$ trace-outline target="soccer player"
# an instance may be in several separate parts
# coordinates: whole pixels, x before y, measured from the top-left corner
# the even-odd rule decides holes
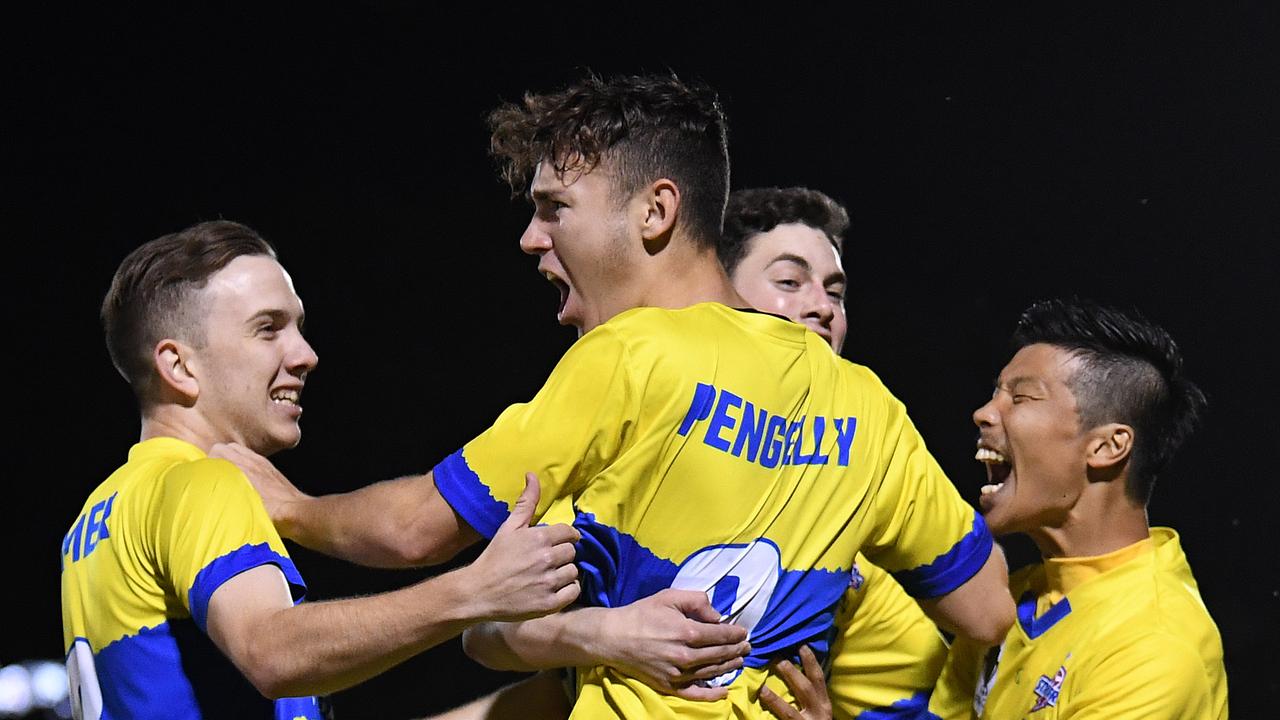
[[[1155,482],[1200,417],[1205,397],[1184,375],[1182,354],[1166,331],[1138,316],[1085,302],[1056,300],[1035,304],[1024,312],[1013,335],[1014,355],[998,376],[992,399],[973,413],[979,432],[977,459],[986,464],[990,483],[982,488],[981,507],[993,533],[1027,533],[1045,559],[1012,575],[1011,590],[1018,599],[1018,619],[1002,644],[989,650],[960,637],[954,643],[929,709],[943,718],[1127,719],[1132,718],[1227,718],[1227,692],[1220,636],[1203,603],[1177,535],[1171,528],[1149,527],[1146,509]]]
[[[583,332],[532,401],[507,408],[491,428],[425,474],[388,481],[336,496],[307,497],[276,473],[251,471],[276,523],[302,544],[360,561],[446,556],[498,528],[516,496],[509,475],[535,469],[543,488],[539,510],[571,496],[585,604],[617,608],[671,587],[706,592],[720,615],[751,632],[751,649],[744,668],[711,680],[728,694],[712,706],[661,694],[635,679],[600,666],[584,668],[575,712],[592,717],[661,717],[703,713],[760,715],[757,697],[771,659],[809,643],[824,655],[836,604],[848,587],[857,550],[893,572],[944,628],[996,643],[1013,620],[1004,563],[984,524],[945,478],[897,401],[869,370],[838,359],[823,339],[788,320],[749,310],[728,281],[715,252],[727,192],[728,162],[723,114],[711,89],[660,76],[586,79],[562,91],[534,96],[493,112],[491,144],[514,188],[528,187],[535,212],[520,241],[559,291],[558,318]]]
[[[524,618],[559,609],[577,596],[572,544],[579,535],[569,526],[527,527],[538,500],[538,485],[531,479],[489,548],[470,566],[395,592],[363,598],[298,604],[306,587],[248,480],[233,464],[205,456],[213,444],[234,441],[265,455],[296,445],[300,439],[301,393],[318,357],[302,335],[303,306],[272,248],[253,230],[235,222],[206,222],[144,244],[124,258],[102,305],[102,318],[111,359],[135,391],[142,415],[141,441],[129,450],[127,461],[92,492],[62,543],[62,611],[73,714],[78,718],[318,718],[322,712],[315,696],[354,685],[483,620]]]
[[[848,331],[844,303],[846,277],[840,255],[849,219],[844,208],[820,191],[797,187],[745,189],[730,194],[717,254],[736,291],[754,307],[786,317],[815,331],[839,354]],[[893,712],[897,718],[923,712],[947,652],[942,636],[918,606],[886,572],[860,558],[855,562],[852,581],[837,611],[837,635],[830,657],[829,701],[836,717],[853,718],[864,712]],[[667,605],[642,603],[622,609],[591,609],[560,613],[517,624],[489,623],[468,629],[463,644],[474,658],[493,669],[529,671],[570,664],[602,664],[619,668],[659,689],[691,697],[711,697],[692,683],[702,677],[714,677],[721,666],[692,666],[695,659],[725,660],[701,650],[702,637],[695,643],[655,647],[646,641],[657,627],[696,631],[676,621]],[[470,706],[470,716],[460,712],[449,717],[484,717],[498,701],[512,702],[518,692],[527,698],[535,687],[564,695],[558,683],[536,680]],[[764,702],[777,714],[785,713],[781,699],[764,692]],[[544,717],[566,717],[568,705]]]

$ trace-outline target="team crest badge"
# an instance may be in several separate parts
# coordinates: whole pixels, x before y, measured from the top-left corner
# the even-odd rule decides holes
[[[1029,712],[1034,712],[1049,707],[1055,707],[1067,672],[1064,664],[1057,671],[1052,678],[1046,675],[1041,675],[1034,689],[1036,697],[1036,702]]]
[[[860,590],[865,582],[865,578],[861,573],[860,568],[855,561],[852,566],[850,585],[854,591]]]

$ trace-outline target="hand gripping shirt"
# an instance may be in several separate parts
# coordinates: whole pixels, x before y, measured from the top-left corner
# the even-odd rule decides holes
[[[1203,602],[1175,531],[1153,527],[1150,538],[1107,555],[1088,558],[1051,559],[1012,574],[1011,589],[1018,601],[1018,619],[1001,646],[987,652],[962,638],[955,641],[929,706],[936,718],[1026,718],[1030,720],[1124,720],[1149,719],[1224,720],[1227,716],[1227,689],[1220,635]]]
[[[131,447],[127,462],[93,491],[63,541],[61,583],[63,630],[73,709],[77,718],[242,718],[319,719],[317,698],[264,699],[205,635],[209,601],[215,590],[236,574],[264,564],[275,564],[284,574],[297,601],[305,591],[304,584],[250,483],[231,462],[207,458],[199,448],[174,438],[152,438]]]
[[[944,664],[948,649],[942,635],[920,607],[886,571],[858,556],[852,572],[850,587],[840,602],[835,619],[835,637],[827,670],[827,687],[836,720],[906,720],[927,717],[928,699]]]
[[[860,550],[895,576],[916,597],[933,597],[952,591],[979,570],[992,548],[987,528],[941,472],[898,402],[868,369],[838,358],[819,336],[781,318],[707,303],[678,310],[637,307],[584,334],[566,353],[534,400],[507,408],[491,428],[434,467],[434,479],[443,497],[474,529],[491,538],[523,488],[525,471],[537,471],[542,487],[539,513],[563,496],[572,498],[573,523],[583,535],[577,552],[585,603],[610,607],[622,606],[668,587],[703,590],[725,618],[749,629],[752,646],[745,671],[716,679],[730,691],[725,702],[696,703],[662,695],[603,666],[580,673],[582,687],[574,717],[766,716],[756,697],[770,658],[792,654],[805,642],[825,657],[836,605],[849,586],[855,552]],[[782,683],[770,684],[786,697]]]

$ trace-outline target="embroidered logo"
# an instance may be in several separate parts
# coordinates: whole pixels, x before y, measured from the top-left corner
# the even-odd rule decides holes
[[[864,576],[862,575],[856,562],[854,562],[852,566],[850,585],[854,591],[860,590],[865,582]]]
[[[1034,689],[1037,700],[1029,712],[1034,712],[1049,707],[1055,707],[1067,672],[1064,664],[1057,671],[1052,678],[1046,675],[1041,675]]]

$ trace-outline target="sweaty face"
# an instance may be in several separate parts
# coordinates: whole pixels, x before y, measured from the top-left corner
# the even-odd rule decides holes
[[[195,350],[194,360],[199,388],[196,406],[220,438],[237,441],[264,455],[297,445],[300,439],[301,394],[307,374],[319,360],[302,333],[303,308],[286,271],[274,260],[266,256],[239,256],[212,277],[203,291],[206,314],[205,345]]]
[[[805,325],[828,341],[836,352],[841,350],[847,331],[847,320],[844,305],[846,279],[838,252],[823,232],[804,224],[787,223],[751,238],[748,252],[735,269],[732,281],[739,294],[757,309],[781,315]]]
[[[520,240],[522,251],[539,257],[538,270],[560,290],[556,316],[561,324],[574,326],[584,333],[630,307],[620,289],[624,286],[632,246],[629,242],[625,208],[612,196],[609,175],[601,165],[591,172],[557,177],[552,167],[544,162],[539,165],[530,188],[535,213]]]
[[[1087,435],[1081,424],[1076,400],[1067,384],[1081,361],[1066,350],[1047,344],[1033,344],[1020,349],[1001,372],[991,400],[974,412],[973,418],[980,431],[976,459],[986,464],[989,484],[983,487],[980,503],[987,524],[995,534],[1025,532],[1034,534],[1037,529],[1061,526],[1087,484]]]

